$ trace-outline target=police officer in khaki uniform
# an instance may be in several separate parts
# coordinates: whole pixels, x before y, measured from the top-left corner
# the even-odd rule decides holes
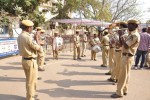
[[[92,38],[89,43],[91,47],[91,61],[92,60],[96,61],[96,52],[93,50],[92,49],[95,45],[100,45],[100,41],[98,37],[97,38],[97,34],[94,34],[93,40]]]
[[[73,47],[74,51],[73,58],[74,60],[78,59],[81,60],[80,55],[81,50],[80,47],[80,40],[79,31],[77,30],[75,35],[73,37]]]
[[[104,34],[101,41],[102,49],[102,57],[103,65],[102,63],[101,67],[107,67],[108,65],[108,61],[109,47],[109,42],[110,40],[108,36],[108,30],[105,30],[103,34]]]
[[[41,45],[41,47],[44,45],[45,41],[41,39],[43,33],[44,35],[45,31],[44,29],[43,31],[41,27],[36,27],[36,32],[34,38],[36,40],[37,44]],[[41,71],[45,71],[44,67],[45,59],[44,48],[42,53],[38,53],[37,61],[38,65],[38,70]]]
[[[45,43],[44,36],[43,36],[45,32],[46,31],[42,29],[43,30],[40,30],[39,40],[38,38],[39,46],[40,44],[43,49],[43,52],[42,53],[38,53],[37,64],[38,62],[38,70],[41,71],[45,71],[44,65],[45,61],[45,51],[43,45],[44,47]]]
[[[120,28],[115,30],[116,32],[115,36],[114,34],[115,38],[114,36],[115,44],[115,51],[114,55],[115,55],[114,61],[114,65],[112,71],[111,78],[108,79],[109,81],[114,82],[116,83],[118,79],[120,71],[121,65],[122,50],[121,44],[119,40],[119,36],[124,37],[125,39],[125,35],[128,34],[127,31],[127,23],[125,22],[119,22],[118,27]],[[121,32],[122,33],[119,32],[120,30]]]
[[[124,96],[122,95],[127,95],[128,89],[128,83],[130,75],[130,71],[134,60],[134,56],[138,47],[140,39],[140,36],[137,30],[139,22],[136,20],[129,20],[128,23],[128,28],[129,34],[126,39],[120,38],[122,42],[122,56],[121,67],[120,74],[118,80],[117,89],[116,94],[111,95],[112,98],[120,98]]]
[[[34,42],[32,36],[31,38],[32,26],[35,24],[32,21],[28,20],[23,20],[21,23],[21,27],[23,31],[22,32],[18,37],[17,40],[18,44],[19,52],[22,57],[22,65],[25,73],[26,79],[26,100],[35,100],[35,91],[37,90],[35,90],[37,79],[37,62],[36,60],[37,56],[37,52],[42,52],[42,50],[41,46],[37,44]]]
[[[109,42],[109,49],[110,47],[109,52],[109,68],[110,68],[108,73],[104,73],[107,75],[111,75],[113,67],[114,67],[114,63],[115,53],[115,47],[114,49],[115,45],[114,38],[115,32],[112,31],[113,28],[109,28],[108,33],[109,31],[109,35],[108,36],[110,41]]]
[[[87,31],[85,31],[82,38],[82,52],[81,57],[85,57],[86,56],[85,53],[87,45]]]

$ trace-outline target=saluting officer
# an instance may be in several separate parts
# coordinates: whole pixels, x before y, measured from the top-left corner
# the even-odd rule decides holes
[[[37,52],[42,52],[42,50],[41,46],[34,42],[34,41],[31,35],[32,29],[32,28],[34,24],[32,21],[28,20],[23,20],[21,23],[21,27],[23,31],[22,32],[18,37],[17,40],[18,44],[19,52],[22,57],[22,65],[25,73],[26,79],[26,100],[35,100],[35,94],[36,88],[35,90],[37,79],[37,68],[38,68],[36,59],[37,57]]]
[[[117,90],[115,94],[111,95],[112,98],[120,98],[124,96],[122,95],[127,95],[128,89],[128,83],[130,75],[130,71],[134,60],[134,56],[138,47],[140,39],[140,36],[137,29],[138,29],[138,24],[140,23],[136,20],[129,20],[128,23],[128,28],[129,34],[126,39],[124,39],[120,37],[120,38],[122,42],[122,52],[121,67],[120,74],[118,79]]]

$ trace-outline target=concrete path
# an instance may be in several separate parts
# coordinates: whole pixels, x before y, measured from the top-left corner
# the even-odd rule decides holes
[[[60,54],[60,59],[58,60],[54,60],[52,59],[52,55],[47,55],[46,59],[46,63],[47,63],[45,67],[46,71],[42,72],[39,72],[39,76],[41,76],[43,80],[38,81],[38,98],[41,100],[116,100],[114,99],[110,98],[110,95],[114,93],[116,90],[116,85],[112,85],[112,83],[107,81],[107,79],[111,76],[106,76],[105,73],[108,72],[108,68],[101,68],[100,66],[102,61],[101,60],[101,53],[99,53],[97,57],[97,61],[90,61],[90,51],[87,51],[87,56],[82,58],[82,60],[72,60],[72,52],[64,52]],[[11,56],[13,57],[9,57],[2,59],[0,59],[0,100],[25,100],[25,93],[26,95],[25,86],[25,77],[24,72],[21,65],[21,57],[19,56]],[[132,70],[131,73],[131,78],[129,84],[129,91],[128,95],[123,97],[123,98],[117,100],[150,100],[150,70],[143,69],[145,70]]]

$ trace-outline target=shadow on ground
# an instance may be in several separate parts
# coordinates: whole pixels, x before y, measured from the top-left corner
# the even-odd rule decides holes
[[[95,85],[93,86],[98,85],[110,85],[113,83],[106,81],[95,81],[91,80],[93,81],[89,80],[76,80],[67,79],[63,80],[59,80],[57,81],[53,80],[49,80],[45,81],[45,83],[52,84],[57,84],[58,86],[65,87],[78,86],[82,86],[80,85],[84,86]]]
[[[56,88],[52,89],[42,89],[37,92],[39,92],[47,94],[52,97],[57,97],[55,98],[63,97],[67,97],[82,98],[104,98],[108,99],[106,100],[111,99],[110,96],[113,92],[107,92],[95,91],[81,90],[68,89],[60,88]]]
[[[89,72],[85,72],[71,71],[64,71],[62,72],[58,72],[57,74],[68,76],[81,75],[106,75],[103,73],[95,73]]]
[[[70,67],[83,67],[84,68],[89,67],[94,69],[107,70],[108,70],[108,67],[106,67],[106,68],[95,65],[83,65],[79,64],[81,65],[77,64],[61,64],[61,66]]]
[[[22,65],[22,64],[21,60],[20,62],[13,62],[7,64],[14,65]]]
[[[4,94],[0,94],[0,100],[25,100],[25,97],[23,97],[15,95],[10,95]]]
[[[9,66],[0,66],[0,69],[5,70],[23,70],[23,68],[21,67]]]
[[[5,81],[12,82],[25,82],[25,78],[19,78],[13,77],[9,77],[5,76],[7,77],[3,76],[1,77],[0,78],[0,82],[7,82]],[[1,100],[1,99],[0,98],[0,100]]]

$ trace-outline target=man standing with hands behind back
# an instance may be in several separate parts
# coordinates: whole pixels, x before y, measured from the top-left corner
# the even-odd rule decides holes
[[[80,55],[81,50],[80,47],[80,41],[79,30],[76,30],[76,33],[73,37],[73,50],[74,48],[73,60],[79,59],[80,60],[81,60]]]
[[[37,52],[42,52],[42,50],[41,46],[35,43],[31,35],[32,30],[34,23],[32,21],[28,20],[23,20],[21,23],[21,27],[23,31],[22,32],[18,37],[17,40],[18,44],[19,52],[22,57],[22,65],[25,73],[26,79],[26,100],[35,100],[36,83],[37,81],[37,68],[38,68],[36,59],[37,57]]]
[[[138,47],[140,39],[140,36],[138,32],[138,26],[139,22],[136,20],[129,20],[128,23],[128,27],[129,35],[125,38],[127,39],[124,39],[120,37],[120,41],[122,42],[122,54],[121,65],[120,63],[121,67],[119,77],[118,79],[117,90],[115,94],[111,95],[112,98],[120,98],[124,96],[122,95],[127,95],[128,89],[128,83],[130,75],[131,68],[134,60],[134,56]]]

